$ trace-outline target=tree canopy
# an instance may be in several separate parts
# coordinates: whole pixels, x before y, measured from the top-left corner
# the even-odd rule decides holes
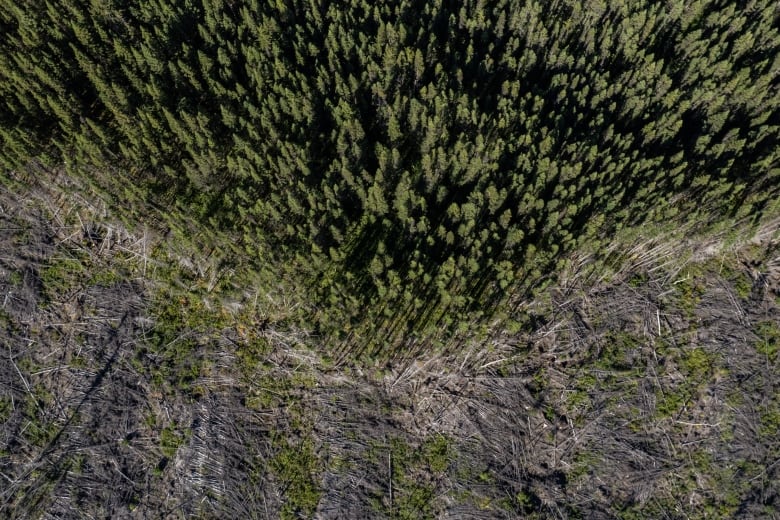
[[[681,2],[466,1],[452,7],[443,2],[371,4],[364,0],[330,3],[315,0],[259,1],[194,0],[175,5],[153,1],[32,2],[2,0],[0,50],[0,161],[11,170],[34,159],[49,165],[69,165],[121,200],[129,186],[148,198],[235,234],[258,263],[274,261],[294,264],[333,324],[389,315],[417,330],[451,324],[459,315],[483,313],[510,292],[529,291],[574,249],[592,247],[621,228],[676,218],[712,221],[768,211],[778,198],[780,104],[777,6],[754,1],[739,9],[733,3],[708,0]],[[97,173],[110,167],[123,173],[120,178]]]

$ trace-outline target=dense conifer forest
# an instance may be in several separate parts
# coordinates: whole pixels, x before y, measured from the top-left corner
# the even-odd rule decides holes
[[[780,290],[780,9],[776,2],[555,0],[367,3],[308,0],[66,1],[0,0],[0,264],[0,337],[4,351],[0,369],[0,514],[11,517],[398,518],[683,518],[778,517]]]

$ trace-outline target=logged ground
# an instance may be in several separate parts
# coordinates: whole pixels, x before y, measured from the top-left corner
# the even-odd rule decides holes
[[[16,196],[2,192],[0,204],[0,516],[14,518],[279,518],[518,518],[771,518],[780,516],[780,367],[780,247],[775,226],[764,225],[751,240],[695,242],[666,247],[660,242],[632,251],[608,275],[587,270],[586,258],[534,302],[517,302],[513,322],[525,325],[460,337],[458,348],[427,350],[408,345],[415,357],[384,364],[348,364],[332,360],[318,338],[285,319],[299,305],[255,287],[232,288],[205,258],[171,255],[166,239],[140,227],[130,233],[89,201],[42,192]]]

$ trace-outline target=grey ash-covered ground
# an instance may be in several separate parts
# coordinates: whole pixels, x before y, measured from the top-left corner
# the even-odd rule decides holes
[[[192,284],[166,282],[160,256],[150,254],[150,239],[108,224],[73,202],[42,194],[23,199],[3,193],[0,209],[0,516],[14,518],[274,518],[278,517],[355,518],[773,518],[780,512],[780,406],[778,356],[780,349],[780,245],[767,230],[756,241],[683,261],[656,260],[607,277],[573,277],[518,310],[527,324],[514,331],[498,330],[477,342],[464,335],[457,348],[423,351],[414,358],[370,367],[332,362],[317,338],[266,313],[262,319],[240,310],[246,301],[203,304]]]

